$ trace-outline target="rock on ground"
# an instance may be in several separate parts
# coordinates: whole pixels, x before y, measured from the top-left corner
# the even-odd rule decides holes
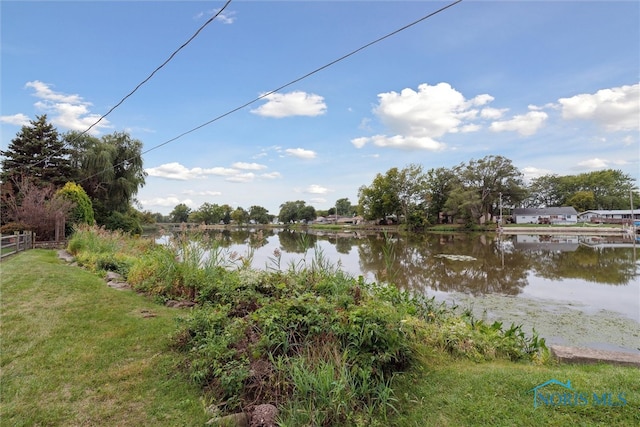
[[[254,407],[251,417],[250,427],[277,427],[276,420],[278,414],[278,410],[274,405],[268,404],[262,404]]]

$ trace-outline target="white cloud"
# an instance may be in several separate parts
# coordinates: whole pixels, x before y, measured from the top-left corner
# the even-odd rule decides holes
[[[351,140],[351,143],[357,148],[361,148],[369,142],[371,138],[367,137],[359,137]]]
[[[217,191],[213,191],[207,190],[209,191],[202,191],[187,190],[183,191],[183,195],[184,194],[192,196],[215,196],[213,197],[221,196],[223,192]]]
[[[173,180],[184,180],[204,178],[204,175],[201,168],[197,168],[189,169],[177,162],[172,162],[170,163],[164,164],[154,168],[148,168],[145,170],[149,176],[158,177]]]
[[[311,150],[307,150],[302,148],[297,148],[293,149],[286,149],[285,152],[286,153],[291,156],[303,159],[314,159],[317,155],[317,153]]]
[[[181,200],[174,196],[169,196],[167,197],[158,197],[144,200],[140,200],[140,203],[148,209],[150,207],[174,207],[177,205],[182,203],[188,206],[193,206],[193,201],[190,199],[185,199]]]
[[[469,105],[479,106],[484,105],[496,99],[492,96],[487,94],[482,94],[477,96],[470,101],[472,103]]]
[[[216,17],[216,20],[224,24],[230,24],[234,23],[236,19],[235,14],[236,16],[236,11],[225,11],[221,13]],[[210,15],[214,15],[220,11],[219,7],[218,9],[214,9],[208,12]]]
[[[525,167],[521,169],[521,171],[523,175],[525,181],[530,181],[536,178],[546,175],[552,174],[552,171],[547,169],[542,169],[534,167],[528,166],[530,167]]]
[[[4,116],[0,116],[0,122],[18,126],[24,126],[28,125],[30,121],[29,117],[23,114],[20,113],[18,114]]]
[[[271,173],[266,173],[259,175],[262,177],[268,179],[274,179],[281,178],[282,175],[278,172],[269,172]]]
[[[68,95],[53,91],[48,84],[35,80],[37,81],[26,82],[25,87],[34,89],[36,97],[47,101],[60,102],[74,104],[84,104],[83,98],[76,94]]]
[[[153,168],[149,168],[145,171],[151,176],[174,180],[179,180],[202,179],[210,175],[229,177],[233,177],[242,174],[238,169],[221,167],[207,168],[202,168],[198,167],[189,169],[177,162],[172,162]]]
[[[215,20],[224,24],[233,24],[236,19],[236,12],[227,10],[218,15]],[[220,8],[212,9],[211,10],[203,11],[198,12],[193,18],[195,20],[199,20],[206,16],[207,21],[212,16],[216,14],[220,11]]]
[[[483,108],[480,112],[480,117],[484,118],[482,119],[496,120],[502,117],[505,112],[509,110],[507,109],[500,109],[488,107],[487,108]]]
[[[640,84],[635,84],[599,90],[594,94],[581,94],[568,98],[562,98],[558,101],[562,107],[562,117],[568,120],[575,119],[592,120],[601,125],[608,131],[640,130]]]
[[[164,164],[154,168],[148,168],[145,170],[148,175],[151,176],[177,180],[184,180],[196,178],[191,172],[191,171],[182,165],[176,162],[171,162],[173,163]]]
[[[58,92],[52,90],[49,84],[37,80],[26,83],[24,87],[34,89],[34,96],[41,99],[34,104],[36,108],[49,114],[51,123],[64,128],[79,131],[84,131],[94,124],[89,133],[93,135],[99,134],[101,129],[110,128],[109,122],[106,118],[94,125],[100,118],[100,114],[90,114],[89,108],[92,104],[88,102],[84,101],[82,97],[76,94],[71,95]]]
[[[383,135],[377,135],[367,138],[358,138],[359,147],[352,139],[352,143],[359,149],[367,143],[372,143],[376,146],[381,147],[387,147],[410,150],[421,149],[431,151],[438,151],[444,149],[445,145],[431,138],[410,136],[397,135],[390,137]]]
[[[469,133],[479,131],[481,128],[482,127],[478,124],[469,124],[467,125],[461,126],[459,130],[462,133]]]
[[[233,175],[226,178],[225,180],[230,182],[243,183],[252,182],[255,178],[255,174],[250,172],[248,173],[237,173]]]
[[[264,98],[267,102],[251,112],[260,116],[280,118],[292,116],[316,116],[324,114],[327,108],[323,97],[315,94],[311,94],[300,91],[296,91],[285,94],[273,93],[268,95]]]
[[[330,191],[328,189],[319,185],[315,184],[313,184],[306,188],[305,192],[307,193],[314,194],[326,194]]]
[[[254,181],[257,175],[253,172],[245,172],[248,170],[253,171],[266,169],[266,166],[255,163],[250,163],[238,162],[234,163],[232,168],[219,167],[207,168],[188,168],[177,162],[172,162],[155,167],[146,169],[149,176],[173,180],[183,181],[200,179],[204,179],[210,176],[217,176],[224,177],[226,181],[236,183],[245,183]],[[223,194],[217,191],[211,191],[197,192],[189,190],[183,193],[194,196],[218,196]],[[275,171],[270,173],[264,173],[258,176],[267,179],[274,179],[282,177],[280,173]]]
[[[609,163],[605,160],[597,158],[593,158],[593,159],[586,160],[578,163],[579,166],[584,167],[590,169],[600,169],[607,168]]]
[[[493,132],[515,131],[524,136],[529,136],[535,134],[543,125],[548,118],[548,114],[542,111],[530,111],[523,115],[515,115],[512,119],[503,121],[496,121],[491,123],[490,128]]]
[[[232,164],[232,167],[239,169],[246,170],[260,170],[265,169],[268,167],[266,166],[261,164],[255,163],[237,162]]]
[[[362,119],[358,127],[360,129],[364,131],[370,131],[371,129],[371,119],[366,117]]]
[[[433,151],[441,150],[446,146],[437,139],[448,133],[469,132],[480,130],[480,126],[471,122],[478,119],[479,111],[475,108],[491,102],[494,98],[487,94],[482,94],[468,100],[459,92],[446,83],[440,83],[436,85],[422,84],[418,86],[418,91],[406,87],[399,93],[393,91],[379,94],[379,102],[374,112],[384,124],[395,134],[391,136],[384,135],[356,138],[351,141],[357,148],[362,148],[365,144],[370,142],[381,147],[390,147],[408,149],[419,149]]]

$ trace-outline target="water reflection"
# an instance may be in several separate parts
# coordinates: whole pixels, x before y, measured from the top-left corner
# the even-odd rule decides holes
[[[634,242],[620,237],[549,236],[498,236],[491,234],[424,234],[406,237],[394,234],[314,231],[309,233],[270,229],[215,230],[203,237],[214,240],[227,252],[250,257],[253,268],[286,270],[289,266],[310,266],[316,251],[321,251],[323,257],[353,276],[362,275],[367,281],[392,282],[404,289],[436,297],[440,300],[467,302],[502,321],[522,323],[545,332],[549,338],[562,337],[561,344],[566,343],[573,328],[566,329],[566,317],[576,312],[600,315],[587,322],[584,317],[574,317],[578,331],[588,330],[589,340],[601,341],[620,349],[637,351],[637,344],[629,345],[630,336],[640,320],[640,264],[637,260]],[[628,325],[612,321],[614,315],[629,319],[633,325],[619,330],[614,325]],[[593,331],[602,330],[602,338]]]
[[[423,292],[428,288],[445,292],[461,292],[475,295],[493,293],[512,295],[518,294],[527,283],[527,272],[529,265],[526,258],[519,252],[501,254],[494,237],[483,235],[457,234],[438,235],[429,234],[410,238],[396,239],[392,242],[396,256],[390,272],[380,267],[385,265],[383,247],[389,243],[377,236],[368,240],[368,244],[359,246],[360,261],[363,271],[373,271],[377,280],[384,281],[389,277],[391,281],[408,290]]]
[[[445,292],[460,292],[473,295],[495,294],[518,295],[536,277],[551,280],[575,279],[607,285],[627,285],[638,281],[638,267],[635,256],[635,247],[627,240],[614,237],[605,238],[578,236],[532,236],[522,235],[498,237],[492,234],[426,234],[403,236],[391,233],[336,232],[314,231],[302,233],[285,229],[239,229],[211,231],[209,236],[221,246],[242,254],[252,252],[254,268],[264,268],[276,248],[283,253],[284,262],[296,262],[302,258],[311,257],[316,247],[335,264],[340,263],[347,272],[381,282],[392,282],[404,289],[420,292],[430,289]]]

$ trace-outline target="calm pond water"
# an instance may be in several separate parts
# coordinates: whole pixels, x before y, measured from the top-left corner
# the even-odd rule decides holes
[[[253,267],[259,269],[278,268],[276,254],[280,254],[280,268],[284,270],[291,265],[309,265],[317,255],[355,276],[362,276],[369,281],[392,282],[401,288],[473,309],[478,316],[490,321],[521,324],[527,329],[537,331],[551,343],[640,352],[640,250],[631,239],[619,237],[572,236],[537,236],[523,235],[499,237],[493,234],[425,234],[403,237],[397,235],[354,231],[301,233],[283,230],[233,230],[216,231],[211,234],[226,251],[250,259]]]

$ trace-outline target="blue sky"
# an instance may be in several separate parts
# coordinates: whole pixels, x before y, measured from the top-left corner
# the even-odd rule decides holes
[[[570,175],[607,168],[620,169],[638,181],[640,150],[640,2],[632,1],[464,1],[307,78],[178,139],[172,139],[327,64],[448,4],[436,1],[234,1],[159,72],[91,131],[96,135],[125,130],[144,143],[144,164],[149,176],[138,197],[143,209],[167,214],[180,202],[196,209],[205,202],[241,206],[262,205],[277,215],[281,203],[302,199],[318,209],[329,209],[337,199],[348,197],[355,205],[359,186],[371,184],[375,174],[417,163],[425,168],[450,167],[489,155],[506,156],[529,178],[549,173]],[[1,61],[0,148],[4,150],[23,124],[44,112],[60,131],[85,130],[159,66],[226,2],[220,1],[94,1],[1,1]]]

